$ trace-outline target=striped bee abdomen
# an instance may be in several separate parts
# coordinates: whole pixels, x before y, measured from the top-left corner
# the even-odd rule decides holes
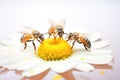
[[[91,48],[91,43],[89,39],[85,37],[80,37],[77,42],[80,43],[82,43],[87,51],[88,50]]]
[[[83,44],[86,50],[89,50],[91,47],[91,43],[89,39],[84,37],[82,43],[83,41]]]

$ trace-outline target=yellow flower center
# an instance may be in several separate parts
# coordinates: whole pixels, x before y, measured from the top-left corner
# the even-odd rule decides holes
[[[58,60],[65,59],[71,55],[72,53],[72,51],[71,46],[67,43],[68,42],[63,39],[58,38],[54,39],[55,38],[50,38],[45,40],[41,43],[43,44],[39,44],[41,45],[39,46],[37,52],[37,56],[38,56],[43,59],[47,61],[54,60]]]

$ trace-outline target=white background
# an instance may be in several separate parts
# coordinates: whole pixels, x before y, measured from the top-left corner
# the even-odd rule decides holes
[[[7,39],[9,35],[16,32],[17,31],[19,31],[19,28],[23,25],[29,26],[33,27],[43,33],[46,32],[50,25],[48,22],[49,19],[60,20],[58,19],[65,18],[66,20],[65,32],[75,31],[79,31],[79,32],[83,30],[90,32],[99,32],[103,34],[102,37],[105,40],[109,41],[111,45],[109,49],[113,49],[114,53],[113,54],[115,57],[115,62],[114,69],[106,72],[105,75],[101,75],[96,71],[89,73],[78,73],[75,75],[81,75],[81,74],[95,79],[96,80],[119,80],[120,66],[120,52],[119,48],[120,42],[119,44],[120,38],[119,34],[120,28],[120,1],[118,0],[58,0],[60,1],[54,0],[0,0],[0,40],[2,40]],[[12,73],[5,74],[0,76],[0,80],[19,80],[19,77],[15,77],[14,73],[10,72]],[[53,74],[55,73],[51,72],[45,79],[46,80],[50,79]]]

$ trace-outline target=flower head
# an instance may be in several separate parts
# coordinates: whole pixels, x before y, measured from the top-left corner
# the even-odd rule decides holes
[[[70,56],[72,54],[72,50],[70,46],[67,42],[68,41],[63,40],[65,39],[55,38],[57,39],[51,38],[53,39],[47,39],[44,41],[42,43],[38,48],[37,55],[38,56],[42,59],[49,61],[50,60],[59,60],[63,59],[63,60]]]
[[[107,46],[110,44],[106,41],[99,41],[100,39],[100,34],[94,33],[95,34],[90,34],[89,39],[91,42],[91,44],[92,46],[90,51],[85,50],[83,46],[83,45],[76,43],[77,44],[73,47],[75,48],[71,48],[71,44],[66,41],[66,40],[59,38],[49,38],[44,40],[41,44],[37,43],[36,42],[37,48],[37,52],[35,55],[33,52],[33,46],[30,44],[28,44],[28,48],[26,50],[22,51],[23,47],[23,44],[20,43],[19,39],[21,35],[16,33],[16,34],[12,36],[9,40],[5,40],[1,42],[0,49],[0,56],[1,62],[0,60],[0,65],[10,69],[22,70],[22,76],[26,77],[30,77],[44,72],[48,70],[49,69],[56,72],[57,73],[62,73],[70,70],[75,69],[82,71],[86,71],[88,72],[94,70],[95,68],[93,64],[98,65],[108,64],[112,62],[113,59],[112,52],[111,50],[107,50],[99,49]]]

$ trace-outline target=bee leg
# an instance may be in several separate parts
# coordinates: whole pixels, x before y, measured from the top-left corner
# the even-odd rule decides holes
[[[26,41],[24,45],[24,51],[26,49],[27,45]]]
[[[67,36],[64,38],[67,39]],[[67,40],[66,39],[66,41],[67,41]]]
[[[52,37],[51,36],[51,35],[50,33],[48,38]]]
[[[34,41],[32,41],[32,43],[34,47],[34,52],[36,52],[36,47]]]
[[[58,32],[57,34],[61,40],[63,37],[64,32]]]
[[[68,42],[69,40],[70,44],[72,40],[68,39],[66,41]]]
[[[42,42],[41,41],[37,39],[37,41],[41,43],[42,45]]]
[[[44,38],[44,34],[41,34],[39,37],[40,40],[42,41],[46,40]]]
[[[76,41],[75,40],[72,44],[72,48],[71,46],[72,49],[74,45]]]
[[[65,40],[68,41],[69,41],[69,39]]]
[[[89,49],[86,45],[85,47],[85,44],[83,44],[85,49],[88,51],[89,51]]]
[[[54,32],[53,36],[55,40],[57,36],[56,36]]]

